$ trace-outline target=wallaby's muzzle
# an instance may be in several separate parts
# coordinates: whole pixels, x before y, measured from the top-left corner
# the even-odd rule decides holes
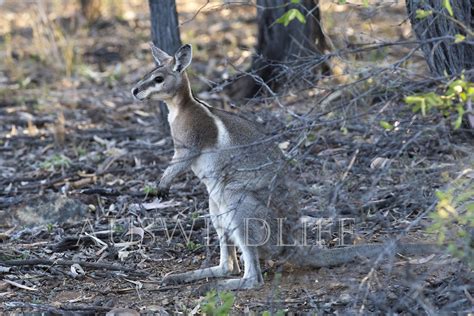
[[[133,95],[134,99],[141,101],[144,99],[145,99],[145,97],[140,95],[141,90],[138,86],[134,86],[131,91],[132,95]]]

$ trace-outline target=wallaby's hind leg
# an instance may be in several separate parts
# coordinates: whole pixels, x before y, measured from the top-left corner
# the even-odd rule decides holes
[[[211,198],[209,202],[210,211],[213,224],[218,234],[220,249],[220,262],[218,266],[211,267],[183,273],[173,274],[165,277],[162,282],[166,284],[171,283],[185,283],[207,278],[214,278],[227,276],[240,273],[240,270],[236,253],[236,249],[234,245],[231,245],[228,235],[220,222],[217,205]]]
[[[241,278],[222,280],[211,282],[200,286],[198,290],[200,293],[204,294],[213,289],[218,290],[240,290],[256,288],[264,284],[259,264],[257,247],[249,246],[245,244],[243,239],[241,240],[236,240],[236,244],[242,251],[242,256],[244,263],[244,276]]]
[[[263,279],[260,267],[258,251],[255,240],[247,240],[249,236],[258,235],[262,232],[257,232],[258,228],[247,225],[246,218],[251,218],[270,211],[266,206],[257,199],[249,192],[232,192],[227,196],[227,200],[232,202],[227,204],[229,214],[235,214],[232,218],[233,223],[229,223],[228,225],[236,228],[230,232],[231,238],[237,247],[241,250],[244,263],[244,273],[243,278],[223,280],[207,286],[221,290],[229,290],[250,289],[263,285]]]
[[[263,285],[263,279],[262,274],[260,268],[258,256],[258,252],[256,247],[246,245],[238,242],[238,246],[242,251],[242,255],[244,263],[244,273],[243,278],[235,279],[231,279],[219,281],[213,287],[220,290],[234,290],[249,289],[258,287]]]

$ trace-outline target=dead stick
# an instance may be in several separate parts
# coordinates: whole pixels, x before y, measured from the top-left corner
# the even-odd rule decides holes
[[[138,275],[148,275],[143,272],[137,272],[135,268],[131,268],[119,265],[104,263],[96,263],[77,260],[76,261],[70,260],[60,260],[38,259],[27,259],[25,260],[16,260],[0,261],[0,265],[7,266],[23,266],[46,265],[59,265],[70,266],[76,264],[86,267],[97,269],[105,269],[109,270],[118,271],[131,272]]]
[[[8,302],[4,304],[9,308],[33,308],[39,310],[45,310],[50,312],[62,314],[62,312],[66,310],[71,311],[108,311],[112,309],[111,307],[97,306],[91,306],[79,304],[72,304],[62,305],[58,308],[50,305],[33,303],[17,302]]]
[[[52,313],[61,314],[62,311],[59,309],[50,305],[33,303],[15,302],[5,302],[5,307],[9,309],[18,308],[31,308],[42,311],[47,311]]]

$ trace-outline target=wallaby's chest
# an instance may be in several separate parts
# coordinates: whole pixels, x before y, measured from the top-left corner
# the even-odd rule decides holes
[[[194,103],[191,103],[180,106],[182,107],[169,107],[169,111],[168,118],[175,147],[182,147],[189,151],[198,152],[218,146],[218,127],[209,111],[201,105]]]
[[[211,151],[209,152],[204,152],[199,155],[192,164],[191,168],[195,175],[205,184],[207,188],[209,193],[221,187],[221,181],[222,181],[220,172],[218,171],[218,167],[221,163],[220,156],[216,153]]]
[[[230,157],[232,151],[231,146],[231,139],[228,130],[220,119],[209,113],[209,116],[212,120],[212,127],[216,128],[217,135],[214,144],[201,150],[200,154],[192,164],[192,170],[206,186],[210,195],[214,191],[218,190],[224,186],[225,177],[222,176],[226,173],[226,169],[229,169],[233,167]]]
[[[168,118],[167,116],[168,122],[171,125],[176,118],[178,113],[178,111],[176,109],[172,108],[170,110],[169,108]]]

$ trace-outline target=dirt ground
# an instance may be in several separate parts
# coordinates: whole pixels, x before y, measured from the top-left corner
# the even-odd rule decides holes
[[[159,281],[166,273],[192,270],[218,261],[217,237],[207,229],[207,192],[190,171],[173,184],[169,200],[156,201],[151,193],[172,155],[172,141],[156,104],[135,102],[129,92],[132,85],[153,66],[147,43],[151,35],[148,10],[145,1],[131,0],[120,2],[104,1],[101,20],[90,26],[79,13],[76,2],[64,1],[6,1],[0,4],[0,278],[0,310],[5,313],[43,312],[49,314],[103,314],[115,308],[126,308],[148,314],[202,314],[206,303],[224,304],[201,291],[203,283],[162,286]],[[305,216],[354,219],[354,230],[349,243],[380,242],[395,238],[408,242],[436,242],[436,235],[426,230],[432,224],[429,215],[436,206],[435,190],[445,188],[456,178],[473,179],[473,132],[465,128],[454,131],[442,116],[433,112],[424,117],[409,110],[403,102],[405,95],[440,84],[430,79],[419,51],[395,68],[391,65],[411,52],[412,46],[397,45],[341,56],[346,73],[322,78],[312,89],[285,92],[276,100],[272,98],[234,102],[219,89],[219,83],[248,68],[256,38],[256,5],[177,0],[182,42],[194,44],[194,60],[189,72],[196,95],[217,107],[244,113],[274,134],[281,149],[293,159],[292,177],[299,180],[302,194],[301,206]],[[409,257],[383,254],[376,260],[364,260],[339,267],[310,270],[263,262],[265,285],[261,289],[233,292],[232,314],[292,313],[345,314],[466,314],[474,312],[472,272],[464,261],[444,254]],[[369,44],[413,39],[402,1],[370,1],[369,8],[356,1],[343,6],[327,0],[322,1],[323,25],[336,50],[351,49]],[[335,246],[341,239],[335,228],[324,246]],[[379,125],[380,120],[391,122],[396,127],[389,132]],[[3,266],[5,260],[19,260],[22,264]],[[189,241],[185,235],[194,232]]]

